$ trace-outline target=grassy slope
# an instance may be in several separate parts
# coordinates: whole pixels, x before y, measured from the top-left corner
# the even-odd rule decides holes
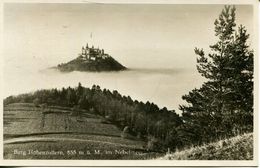
[[[43,117],[41,111],[41,109],[34,106],[31,104],[15,103],[4,107],[4,135],[9,135],[34,134],[38,133],[59,132],[67,132],[88,133],[101,134],[115,136],[120,136],[121,132],[115,125],[102,123],[102,117],[97,115],[91,114],[85,112],[83,117],[78,117],[69,115],[68,127],[69,128],[65,129],[65,125],[66,115],[58,115],[50,114],[45,117],[44,125],[46,126],[42,127]],[[70,112],[70,109],[62,110],[56,107],[51,109],[58,112],[62,111],[63,112]]]
[[[141,151],[145,153],[143,149],[144,142],[138,140],[124,139],[120,137],[121,130],[111,124],[106,124],[102,123],[102,117],[97,115],[86,113],[78,120],[76,116],[69,116],[69,126],[66,130],[64,127],[64,118],[62,115],[54,117],[54,116],[45,117],[45,126],[42,128],[42,120],[41,109],[36,107],[31,104],[23,103],[16,103],[4,107],[4,158],[7,159],[130,159],[134,158],[141,159],[145,158],[146,156],[139,157],[138,155],[120,153],[120,154],[104,154],[105,151],[111,151],[115,153],[116,150],[135,151]],[[48,151],[62,151],[65,155],[30,155],[14,154],[14,150],[25,151],[31,150]],[[93,153],[89,155],[88,154],[80,155],[79,154],[73,155],[66,153],[70,150],[83,151],[90,151]],[[97,155],[93,154],[94,150],[101,150],[102,153]],[[51,109],[54,110],[61,111],[62,108],[54,107]],[[63,109],[65,113],[71,109]]]
[[[178,151],[172,154],[167,154],[163,157],[158,159],[177,160],[252,160],[253,158],[253,136],[252,132],[247,134],[237,136],[229,139],[221,140],[217,142],[197,147],[193,147],[189,149]]]

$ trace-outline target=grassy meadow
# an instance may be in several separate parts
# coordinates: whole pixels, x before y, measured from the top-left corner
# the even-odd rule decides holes
[[[4,137],[19,135],[26,135],[30,134],[63,132],[66,133],[70,132],[85,133],[115,136],[120,136],[121,132],[115,125],[102,123],[102,117],[94,114],[90,114],[86,112],[81,116],[77,116],[71,115],[71,111],[68,107],[66,110],[61,107],[48,107],[54,112],[44,116],[43,117],[42,108],[33,106],[33,104],[25,103],[15,103],[4,107]]]
[[[7,159],[143,159],[151,157],[158,156],[157,154],[149,153],[144,149],[145,142],[135,139],[129,139],[121,138],[121,130],[113,124],[103,123],[104,119],[100,116],[89,113],[85,111],[81,116],[72,115],[72,110],[69,108],[58,107],[58,106],[49,107],[52,112],[44,116],[41,108],[29,103],[15,103],[4,107],[4,158]]]

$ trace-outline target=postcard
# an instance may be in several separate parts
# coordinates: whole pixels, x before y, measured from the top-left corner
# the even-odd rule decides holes
[[[258,51],[258,4],[257,0],[241,1],[201,1],[197,0],[183,1],[65,1],[34,1],[17,0],[2,2],[2,21],[1,87],[2,106],[1,125],[1,165],[8,166],[257,166],[258,150],[258,68],[259,64]]]

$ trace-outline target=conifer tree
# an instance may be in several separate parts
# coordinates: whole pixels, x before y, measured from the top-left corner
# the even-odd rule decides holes
[[[218,18],[214,21],[215,27],[215,36],[218,37],[218,41],[213,45],[209,46],[211,51],[207,56],[203,49],[195,48],[195,54],[198,55],[197,62],[197,69],[200,74],[208,80],[198,89],[193,89],[188,95],[184,95],[182,98],[187,101],[190,105],[181,105],[180,108],[183,112],[183,119],[186,125],[186,129],[192,130],[193,134],[191,135],[198,143],[212,140],[222,136],[230,136],[238,133],[239,132],[252,131],[253,119],[253,52],[249,50],[247,43],[249,36],[246,32],[245,27],[239,26],[237,32],[235,29],[236,25],[235,20],[235,7],[225,6]]]

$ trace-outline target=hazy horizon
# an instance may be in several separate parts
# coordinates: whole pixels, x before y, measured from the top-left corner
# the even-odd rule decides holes
[[[145,101],[152,101],[161,107],[166,106],[175,110],[182,101],[181,96],[194,88],[200,86],[204,79],[196,72],[196,56],[193,51],[195,47],[203,48],[207,51],[209,46],[216,40],[214,36],[214,21],[219,15],[225,5],[186,5],[170,4],[164,5],[152,4],[74,4],[20,3],[4,3],[4,65],[4,96],[15,94],[24,93],[38,89],[51,88],[57,88],[70,85],[75,87],[79,81],[84,85],[100,84],[101,88],[115,89],[124,95],[129,95],[134,99]],[[40,73],[39,71],[76,58],[81,51],[82,46],[87,44],[102,48],[118,61],[133,71],[121,73],[92,73],[74,72],[69,74],[51,73]],[[236,25],[244,24],[250,35],[249,44],[252,44],[253,28],[253,6],[247,5],[236,5]]]
[[[4,3],[4,43],[5,67],[21,67],[28,66],[32,67],[36,64],[39,69],[51,66],[55,66],[59,63],[66,62],[78,56],[81,51],[81,47],[87,43],[102,48],[125,66],[132,68],[186,68],[195,69],[195,64],[196,58],[194,52],[195,47],[207,49],[215,41],[214,36],[214,22],[225,5],[183,5],[169,4],[165,5],[133,4],[54,4],[43,3],[39,4],[29,3],[20,4],[16,3]],[[249,5],[236,5],[237,10],[236,15],[236,23],[245,25],[251,36],[253,31],[252,25],[253,7]]]

